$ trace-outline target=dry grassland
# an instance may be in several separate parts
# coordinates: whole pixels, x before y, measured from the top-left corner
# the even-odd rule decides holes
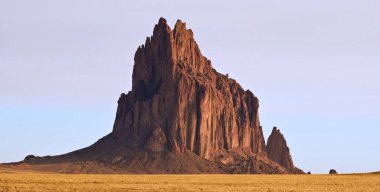
[[[81,174],[63,174],[8,172],[2,172],[0,175],[0,192],[31,191],[41,191],[45,192],[58,191],[65,191],[69,192],[76,191],[86,192],[99,191],[160,191],[165,192],[176,191],[180,192],[193,191],[261,191],[267,192],[270,191],[365,191],[380,191],[380,174],[348,175],[336,175],[332,176],[328,175],[115,175]]]

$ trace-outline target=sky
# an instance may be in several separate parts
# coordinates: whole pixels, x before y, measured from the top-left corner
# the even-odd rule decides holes
[[[131,85],[134,54],[139,45],[145,43],[146,36],[151,36],[155,25],[161,17],[165,17],[171,27],[178,18],[187,23],[187,27],[192,29],[202,53],[210,60],[215,69],[235,79],[246,89],[250,89],[260,99],[260,118],[265,138],[269,136],[273,126],[277,126],[285,136],[291,151],[295,165],[306,171],[314,173],[326,173],[333,168],[342,173],[380,171],[380,165],[380,100],[380,11],[380,0],[309,0],[267,1],[245,0],[223,1],[165,1],[67,0],[63,1],[43,0],[1,0],[0,5],[0,163],[24,160],[25,156],[32,154],[40,156],[60,154],[88,146],[112,131],[118,98],[122,92],[129,92]]]

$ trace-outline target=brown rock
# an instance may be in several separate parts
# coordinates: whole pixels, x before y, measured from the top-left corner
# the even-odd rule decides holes
[[[290,168],[294,168],[294,167],[291,155],[285,139],[282,133],[279,132],[281,131],[276,128],[278,127],[274,127],[271,134],[268,139],[267,146],[267,153],[269,158],[274,161],[278,163],[284,167],[289,169]]]
[[[331,175],[338,174],[336,170],[334,169],[330,169],[329,174]]]
[[[167,149],[167,140],[165,135],[160,127],[156,127],[153,131],[152,135],[150,137],[147,142],[147,149],[152,152],[161,152]]]
[[[90,167],[82,170],[96,170],[92,167],[97,165],[113,167],[117,172],[150,173],[302,173],[302,171],[294,167],[284,137],[278,132],[271,135],[267,148],[270,154],[268,159],[258,112],[259,101],[250,90],[245,90],[234,80],[225,75],[219,73],[212,68],[211,61],[202,55],[191,30],[186,28],[186,24],[178,19],[173,30],[168,26],[165,19],[160,18],[159,23],[154,27],[153,36],[147,38],[144,45],[140,46],[135,53],[132,80],[132,90],[120,96],[112,133],[108,135],[89,147],[59,156],[35,158],[29,163],[38,164],[55,164],[88,161],[93,162]]]
[[[193,31],[186,29],[186,24],[178,20],[173,31],[162,17],[154,29],[153,36],[147,39],[145,44],[137,49],[135,56],[135,63],[133,73],[133,80],[132,91],[120,97],[118,110],[113,133],[121,140],[130,140],[143,141],[152,132],[153,124],[158,124],[165,132],[168,143],[168,150],[176,154],[180,154],[187,150],[191,151],[203,158],[212,159],[216,151],[243,148],[252,153],[265,154],[265,144],[258,116],[258,100],[249,90],[245,92],[237,82],[215,71],[211,66],[211,62],[202,55],[193,37]]]

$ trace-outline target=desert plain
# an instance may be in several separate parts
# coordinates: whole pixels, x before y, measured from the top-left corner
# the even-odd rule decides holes
[[[262,192],[277,191],[283,192],[288,191],[332,191],[369,191],[371,192],[380,191],[380,174],[343,174],[339,175],[307,174],[295,175],[237,174],[183,174],[179,175],[173,174],[156,174],[146,175],[136,174],[132,175],[126,174],[72,174],[50,173],[21,171],[21,170],[2,169],[0,172],[0,192],[7,192],[26,191],[35,192],[62,191],[66,192],[81,191],[86,192],[105,191],[109,192],[128,191],[153,191],[172,192],[211,191],[258,191]]]

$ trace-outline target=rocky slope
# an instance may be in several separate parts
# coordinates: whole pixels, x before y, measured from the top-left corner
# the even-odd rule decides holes
[[[173,30],[167,25],[166,19],[161,18],[158,24],[154,27],[153,36],[147,38],[144,45],[140,46],[135,53],[132,81],[132,90],[120,96],[113,130],[114,131],[90,147],[63,155],[51,157],[27,157],[23,163],[38,165],[43,164],[54,164],[75,162],[84,165],[77,168],[90,172],[86,167],[86,162],[96,167],[98,163],[111,167],[116,172],[157,173],[299,173],[303,172],[294,167],[286,142],[281,133],[273,132],[266,147],[259,119],[259,102],[252,92],[244,89],[234,80],[225,75],[219,73],[212,68],[211,61],[202,55],[191,30],[186,28],[186,24],[178,20]],[[94,167],[92,172],[97,172]]]

